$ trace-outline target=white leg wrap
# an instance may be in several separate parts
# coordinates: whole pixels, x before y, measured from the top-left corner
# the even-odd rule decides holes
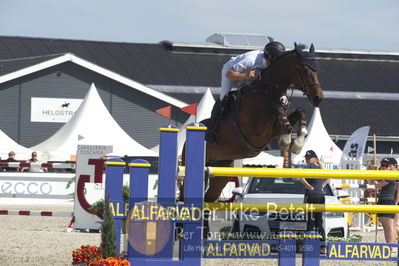
[[[307,127],[302,127],[299,131],[299,135],[293,142],[290,147],[291,152],[295,154],[299,154],[300,153],[302,148],[304,144],[304,140],[308,132],[306,128]]]
[[[283,150],[288,149],[289,146],[291,142],[291,134],[284,134],[280,136],[279,143],[280,149]]]

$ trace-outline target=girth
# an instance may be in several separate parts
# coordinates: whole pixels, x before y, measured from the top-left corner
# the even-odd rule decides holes
[[[249,143],[247,139],[241,129],[237,123],[234,119],[232,119],[232,123],[233,127],[239,138],[240,148],[240,155],[245,158],[257,156],[261,151],[265,150],[266,147],[268,143],[266,143],[263,147],[259,148],[256,147]]]

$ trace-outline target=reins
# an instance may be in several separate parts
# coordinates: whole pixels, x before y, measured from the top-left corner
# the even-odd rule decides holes
[[[319,83],[315,83],[307,84],[306,83],[304,79],[302,74],[302,70],[299,65],[301,64],[300,60],[295,66],[298,73],[299,79],[300,83],[301,81],[302,87],[300,88],[296,88],[303,92],[303,95],[308,95],[309,93],[309,87],[316,86],[320,86],[320,84]]]

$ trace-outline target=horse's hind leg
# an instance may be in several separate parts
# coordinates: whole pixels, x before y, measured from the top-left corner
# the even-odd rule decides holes
[[[224,177],[211,177],[209,180],[209,188],[205,195],[205,202],[216,202],[219,197],[221,193],[226,185],[230,180],[230,178]],[[210,217],[210,212],[206,210],[204,211],[203,236],[206,240],[210,231],[209,221]]]
[[[279,146],[281,150],[286,150],[289,148],[291,141],[291,136],[292,128],[291,124],[289,120],[286,116],[282,116],[283,132],[285,133],[281,134],[281,135],[279,139]]]
[[[215,202],[220,196],[224,188],[230,180],[230,178],[226,177],[211,177],[209,180],[209,188],[206,193],[205,196],[205,201],[210,202]]]
[[[220,196],[224,188],[230,180],[230,178],[228,177],[208,177],[208,188],[205,194],[205,201],[208,202],[213,202],[217,200]],[[232,162],[233,161],[220,161],[217,163],[213,163],[212,166],[227,167],[231,166]]]
[[[290,121],[292,125],[299,123],[299,125],[297,133],[297,138],[291,143],[290,148],[291,152],[295,154],[299,154],[304,144],[304,140],[306,136],[308,133],[306,126],[306,120],[305,111],[301,108],[297,108],[294,112],[289,115],[288,118]]]
[[[223,190],[226,185],[230,180],[230,178],[226,177],[211,177],[207,176],[209,186],[205,194],[204,198],[205,202],[215,202],[220,196]],[[210,229],[209,223],[210,213],[209,211],[204,211],[203,230],[203,239],[207,239],[209,235]],[[232,162],[233,161],[220,161],[216,163],[212,163],[213,166],[231,166]]]

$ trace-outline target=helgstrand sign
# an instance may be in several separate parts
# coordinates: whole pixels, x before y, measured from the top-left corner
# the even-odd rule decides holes
[[[31,122],[47,122],[66,123],[75,113],[79,107],[83,100],[81,99],[55,98],[39,98],[31,97]]]

